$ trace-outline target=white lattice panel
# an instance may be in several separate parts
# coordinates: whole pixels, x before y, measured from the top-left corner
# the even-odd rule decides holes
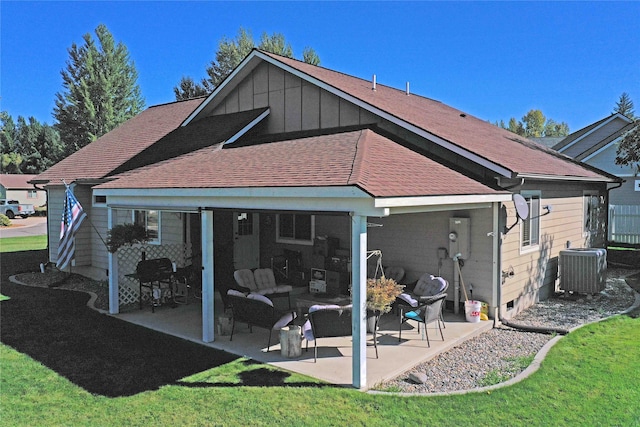
[[[137,265],[142,259],[142,254],[144,251],[146,259],[167,258],[176,263],[177,268],[185,267],[185,260],[191,256],[191,247],[185,244],[169,244],[167,245],[147,245],[125,246],[119,248],[117,253],[118,267],[119,297],[119,302],[120,306],[138,304],[139,298],[139,282],[135,279],[126,276],[126,275],[135,273]],[[143,301],[148,300],[148,294],[143,294]]]

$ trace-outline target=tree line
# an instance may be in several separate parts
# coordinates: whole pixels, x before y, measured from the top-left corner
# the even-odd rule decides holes
[[[62,90],[55,94],[55,106],[53,111],[54,125],[42,124],[33,117],[25,118],[19,115],[15,121],[6,111],[0,112],[0,173],[29,174],[38,174],[141,112],[145,107],[145,101],[138,84],[138,72],[125,44],[116,41],[105,25],[101,24],[95,29],[95,38],[89,33],[84,35],[82,44],[73,43],[68,50],[69,57],[62,72]],[[183,100],[210,94],[240,63],[254,47],[290,58],[294,57],[292,47],[281,33],[262,34],[257,45],[250,31],[241,27],[235,38],[223,37],[218,43],[214,58],[206,68],[206,76],[197,82],[190,76],[183,76],[177,85],[173,88],[176,100]],[[527,137],[561,137],[569,134],[569,126],[565,123],[546,118],[541,110],[531,110],[519,121],[512,117],[506,125],[503,120],[494,124],[515,133]],[[634,165],[640,174],[639,125],[625,135],[619,146],[617,162]],[[636,120],[633,103],[627,93],[622,93],[612,113],[619,113]],[[320,65],[320,58],[313,48],[305,47],[300,60],[315,65]]]
[[[38,174],[141,112],[145,107],[145,101],[138,83],[138,72],[126,46],[121,42],[117,42],[105,25],[101,24],[95,29],[95,39],[91,33],[84,34],[81,45],[73,43],[69,49],[65,68],[61,70],[62,90],[55,94],[55,106],[53,111],[54,125],[40,123],[36,118],[19,116],[15,119],[6,111],[0,112],[0,173],[25,174]],[[254,47],[284,56],[293,58],[293,49],[281,33],[263,33],[257,45],[250,32],[241,27],[235,39],[224,38],[219,42],[215,57],[206,69],[207,77],[196,83],[192,77],[184,76],[173,90],[177,101],[210,94],[215,89]],[[303,51],[302,60],[315,65],[320,63],[319,55],[311,48],[307,47]]]

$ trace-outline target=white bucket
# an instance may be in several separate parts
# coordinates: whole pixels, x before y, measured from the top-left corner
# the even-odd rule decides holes
[[[480,321],[480,316],[482,304],[480,301],[470,300],[465,301],[465,313],[467,322],[475,323]]]

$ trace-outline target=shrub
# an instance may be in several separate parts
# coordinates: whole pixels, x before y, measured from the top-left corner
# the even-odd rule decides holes
[[[6,215],[2,214],[0,214],[0,226],[9,226],[11,225],[11,221]]]

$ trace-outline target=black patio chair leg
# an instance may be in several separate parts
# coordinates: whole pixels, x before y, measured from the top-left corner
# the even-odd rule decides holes
[[[235,320],[236,319],[232,318],[232,328],[230,336],[230,341],[232,341],[235,325]]]
[[[272,329],[270,329],[268,341],[267,352],[268,354],[270,346],[270,341],[271,337]]]

